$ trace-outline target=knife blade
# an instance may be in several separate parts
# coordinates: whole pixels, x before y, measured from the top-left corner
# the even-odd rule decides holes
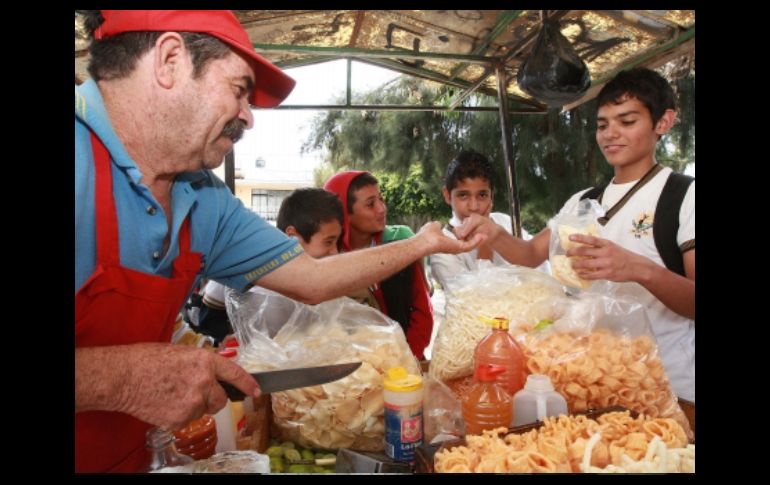
[[[351,374],[361,366],[360,362],[322,366],[298,368],[250,373],[258,383],[263,394],[292,389],[317,385],[335,381],[343,378]],[[239,401],[245,399],[245,394],[230,383],[218,381],[231,401]]]

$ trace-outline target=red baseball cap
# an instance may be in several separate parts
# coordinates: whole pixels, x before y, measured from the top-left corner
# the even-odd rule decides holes
[[[195,32],[208,34],[223,41],[249,60],[255,72],[255,90],[250,101],[253,106],[268,108],[275,107],[287,97],[294,88],[295,81],[266,59],[256,53],[246,31],[232,12],[228,10],[102,10],[101,13],[105,20],[94,32],[94,39],[105,38],[126,32],[141,31],[156,31]]]

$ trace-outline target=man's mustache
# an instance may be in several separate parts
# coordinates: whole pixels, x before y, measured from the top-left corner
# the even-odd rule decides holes
[[[234,119],[227,123],[224,128],[221,135],[229,138],[235,143],[242,138],[246,125],[242,120],[238,119]]]

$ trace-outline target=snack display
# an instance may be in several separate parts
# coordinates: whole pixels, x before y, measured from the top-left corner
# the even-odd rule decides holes
[[[328,346],[334,341],[344,341],[348,343],[347,350],[339,352],[328,364],[362,361],[362,366],[352,374],[342,379],[322,385],[291,390],[272,394],[274,422],[279,426],[281,437],[307,447],[327,449],[346,448],[373,451],[383,450],[384,421],[383,377],[390,367],[405,367],[410,373],[419,374],[419,369],[404,338],[383,342],[381,333],[363,325],[354,331],[334,322],[316,327],[306,335],[304,348],[310,353]]]
[[[296,443],[302,447],[329,450],[344,448],[366,451],[382,451],[384,447],[384,412],[383,377],[389,368],[402,367],[409,373],[419,375],[420,368],[410,349],[400,326],[376,310],[347,298],[340,298],[312,306],[297,303],[290,319],[272,339],[250,327],[242,330],[243,334],[250,330],[250,342],[241,348],[238,359],[240,365],[249,372],[292,366],[312,366],[354,362],[362,362],[361,367],[347,377],[323,385],[300,388],[271,394],[275,438]]]
[[[603,329],[598,329],[587,335],[581,335],[574,332],[552,332],[544,336],[533,333],[525,334],[519,342],[525,355],[527,372],[533,374],[544,374],[550,377],[555,389],[567,399],[570,412],[620,405],[651,417],[674,418],[690,434],[689,425],[671,389],[656,347],[652,339],[645,335],[630,337],[615,334]]]
[[[496,267],[465,273],[449,282],[446,311],[446,318],[438,332],[432,353],[432,359],[429,371],[432,377],[445,381],[473,374],[473,353],[478,342],[489,333],[490,327],[479,320],[479,316],[503,316],[510,321],[510,333],[515,336],[522,326],[531,327],[541,320],[552,317],[552,311],[548,306],[538,304],[564,295],[562,287],[552,278],[540,272],[528,268],[516,267],[505,268]]]
[[[690,472],[694,470],[694,445],[688,445],[684,431],[679,424],[669,419],[652,418],[641,414],[634,418],[629,411],[604,413],[595,420],[584,415],[549,417],[538,427],[519,434],[510,432],[505,428],[485,431],[480,435],[466,436],[464,444],[443,446],[435,455],[435,472],[471,472],[518,473],[579,472],[660,471],[663,466],[668,471]]]

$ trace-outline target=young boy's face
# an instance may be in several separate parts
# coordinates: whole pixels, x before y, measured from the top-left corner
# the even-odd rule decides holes
[[[488,180],[484,178],[466,178],[459,181],[455,187],[449,192],[445,186],[442,190],[444,199],[452,208],[454,214],[462,220],[472,214],[479,214],[487,217],[491,211],[493,204],[493,194]]]
[[[338,253],[337,243],[342,231],[342,226],[338,220],[334,219],[320,223],[319,228],[311,237],[309,241],[305,241],[300,234],[296,234],[297,238],[307,254],[315,258],[320,258]]]
[[[363,234],[374,234],[383,231],[385,227],[387,208],[379,191],[378,185],[366,185],[354,192],[355,201],[352,207],[349,216],[349,222],[351,229]]]
[[[596,140],[600,148],[610,165],[616,168],[629,166],[639,162],[651,161],[654,154],[659,135],[663,134],[668,130],[662,128],[660,121],[657,127],[653,127],[651,113],[643,103],[635,98],[630,98],[626,96],[621,104],[615,104],[609,103],[599,107],[598,111],[597,122]]]

